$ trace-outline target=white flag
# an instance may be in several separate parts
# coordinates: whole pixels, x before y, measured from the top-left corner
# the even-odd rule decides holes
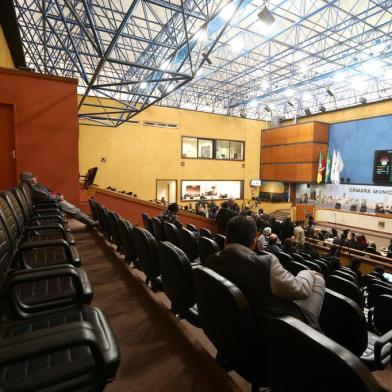
[[[339,150],[338,149],[337,158],[337,164],[336,169],[339,175],[340,178],[340,173],[341,173],[344,167],[344,164]]]
[[[337,155],[335,151],[336,150],[333,150],[333,154],[331,168],[331,176],[330,176],[332,184],[338,184],[340,183],[340,179],[339,175],[336,175],[337,171]]]

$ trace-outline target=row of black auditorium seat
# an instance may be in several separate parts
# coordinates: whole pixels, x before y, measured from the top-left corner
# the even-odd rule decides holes
[[[81,267],[81,261],[75,245],[75,241],[67,224],[67,220],[56,202],[33,203],[29,187],[21,186],[0,193],[0,309],[1,313],[0,334],[0,391],[102,391],[107,383],[114,379],[120,362],[120,353],[115,337],[105,316],[100,309],[88,306],[93,299],[93,289],[86,273]]]
[[[151,281],[151,272],[156,281],[155,290],[162,288],[171,302],[171,310],[180,318],[184,318],[197,327],[201,327],[218,351],[216,359],[226,370],[235,370],[252,384],[252,391],[256,391],[261,385],[270,385],[273,391],[329,391],[333,390],[384,391],[368,370],[383,369],[390,360],[390,327],[382,337],[368,332],[362,308],[351,299],[331,289],[327,289],[320,319],[325,336],[297,320],[289,317],[272,320],[268,334],[264,340],[271,343],[271,349],[260,347],[259,343],[260,331],[256,330],[255,322],[250,308],[244,295],[235,285],[201,264],[200,244],[209,239],[208,244],[214,244],[208,250],[213,253],[220,250],[212,233],[207,230],[198,230],[190,225],[185,228],[177,229],[173,224],[161,223],[145,214],[143,220],[145,228],[135,227],[128,223],[127,237],[116,244],[118,250],[123,252],[127,242],[131,242],[134,249],[132,259],[134,266],[144,271],[147,277],[146,282]],[[98,220],[100,229],[109,241],[115,242],[115,226],[108,217],[117,218],[117,229],[120,230],[122,219],[114,212],[92,200],[91,205],[94,217]],[[354,277],[352,273],[344,268],[332,272],[325,261],[317,265],[327,270],[322,272],[328,279],[331,274]],[[313,264],[303,265],[286,254],[286,264],[299,263],[298,269],[316,268]],[[185,234],[193,231],[191,252]]]

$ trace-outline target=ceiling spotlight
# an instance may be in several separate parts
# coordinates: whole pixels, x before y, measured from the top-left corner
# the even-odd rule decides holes
[[[163,95],[164,95],[166,91],[164,87],[162,85],[158,85],[158,89],[162,96]]]
[[[203,52],[202,55],[203,57],[209,65],[212,65],[212,60],[208,57],[206,53]]]
[[[266,4],[264,6],[261,11],[257,15],[260,20],[264,23],[268,25],[272,25],[274,23],[275,19],[272,14],[269,10]]]
[[[240,117],[245,118],[247,117],[246,112],[243,110],[241,110],[240,113]]]
[[[306,115],[311,115],[312,114],[310,109],[309,108],[305,108],[304,112],[305,112]]]
[[[335,96],[333,92],[329,87],[326,91],[327,92],[329,96],[334,97]]]
[[[367,99],[364,97],[360,97],[359,102],[359,103],[364,104],[368,103],[367,102]]]
[[[265,111],[270,112],[271,112],[271,109],[267,104],[264,109]]]
[[[322,105],[321,106],[320,104],[319,109],[321,112],[326,112],[326,107]]]
[[[289,106],[294,107],[294,104],[290,101],[287,102]]]

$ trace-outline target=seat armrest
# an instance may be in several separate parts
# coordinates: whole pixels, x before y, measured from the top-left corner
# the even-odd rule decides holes
[[[61,224],[57,223],[51,223],[49,224],[41,225],[37,225],[29,226],[25,227],[25,232],[39,231],[44,230],[51,230],[56,229],[62,232],[65,237],[65,230],[63,226]]]
[[[38,215],[45,212],[56,214],[60,213],[62,211],[57,207],[53,207],[49,208],[48,207],[44,208],[37,208],[34,210],[34,214]]]
[[[378,338],[374,344],[374,355],[375,361],[377,366],[381,369],[383,366],[381,355],[383,347],[387,344],[392,342],[392,330],[390,330],[383,335]],[[392,352],[389,354],[392,355]],[[391,359],[392,361],[392,356]]]
[[[53,264],[55,265],[46,266],[35,268],[34,268],[33,272],[41,272],[50,271],[55,269],[70,268],[76,269],[76,267],[70,264]],[[31,273],[32,270],[19,269],[17,270],[13,270],[8,272],[7,279],[11,278],[12,277],[21,275]]]
[[[29,217],[29,222],[34,222],[34,224],[38,225],[41,220],[52,219],[56,219],[60,224],[65,222],[63,218],[59,215],[55,215],[51,214],[49,215],[39,216],[35,216]]]
[[[20,362],[44,355],[75,347],[88,346],[95,360],[96,365],[98,369],[97,374],[102,377],[103,384],[106,379],[106,368],[103,356],[99,344],[98,339],[91,324],[84,321],[80,321],[67,324],[35,331],[25,335],[20,335],[2,339],[0,347],[0,367],[4,367],[16,362]]]
[[[67,257],[68,261],[73,263],[80,262],[79,256],[75,248],[67,243],[64,239],[57,239],[55,240],[33,241],[26,242],[20,245],[19,250],[21,252],[39,248],[51,247],[56,246],[62,246],[65,250]],[[29,268],[29,266],[25,265],[24,268]]]

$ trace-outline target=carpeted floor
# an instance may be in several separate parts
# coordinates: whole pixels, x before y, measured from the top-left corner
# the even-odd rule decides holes
[[[71,227],[75,237],[84,268],[87,272],[94,287],[94,299],[92,305],[101,308],[106,314],[117,337],[121,351],[122,359],[116,380],[107,386],[106,391],[118,392],[127,391],[139,392],[170,391],[178,392],[187,391],[191,392],[206,391],[241,391],[238,386],[215,362],[197,342],[190,340],[176,327],[179,323],[168,313],[166,309],[151,297],[149,291],[137,277],[131,274],[119,256],[115,254],[114,249],[106,244],[102,237],[88,230],[81,224],[71,221]]]
[[[107,386],[106,391],[117,392],[133,391],[137,392],[172,391],[176,392],[189,391],[250,391],[250,385],[233,371],[228,376],[213,360],[216,350],[202,331],[183,320],[179,321],[169,313],[170,302],[163,292],[154,293],[143,284],[144,276],[142,272],[130,268],[124,264],[121,257],[115,252],[113,247],[107,244],[100,235],[75,221],[70,221],[84,268],[87,272],[94,287],[94,299],[92,305],[101,308],[107,316],[117,337],[121,349],[122,359],[116,380]],[[392,392],[392,370],[389,366],[386,370],[372,373],[383,386]]]

